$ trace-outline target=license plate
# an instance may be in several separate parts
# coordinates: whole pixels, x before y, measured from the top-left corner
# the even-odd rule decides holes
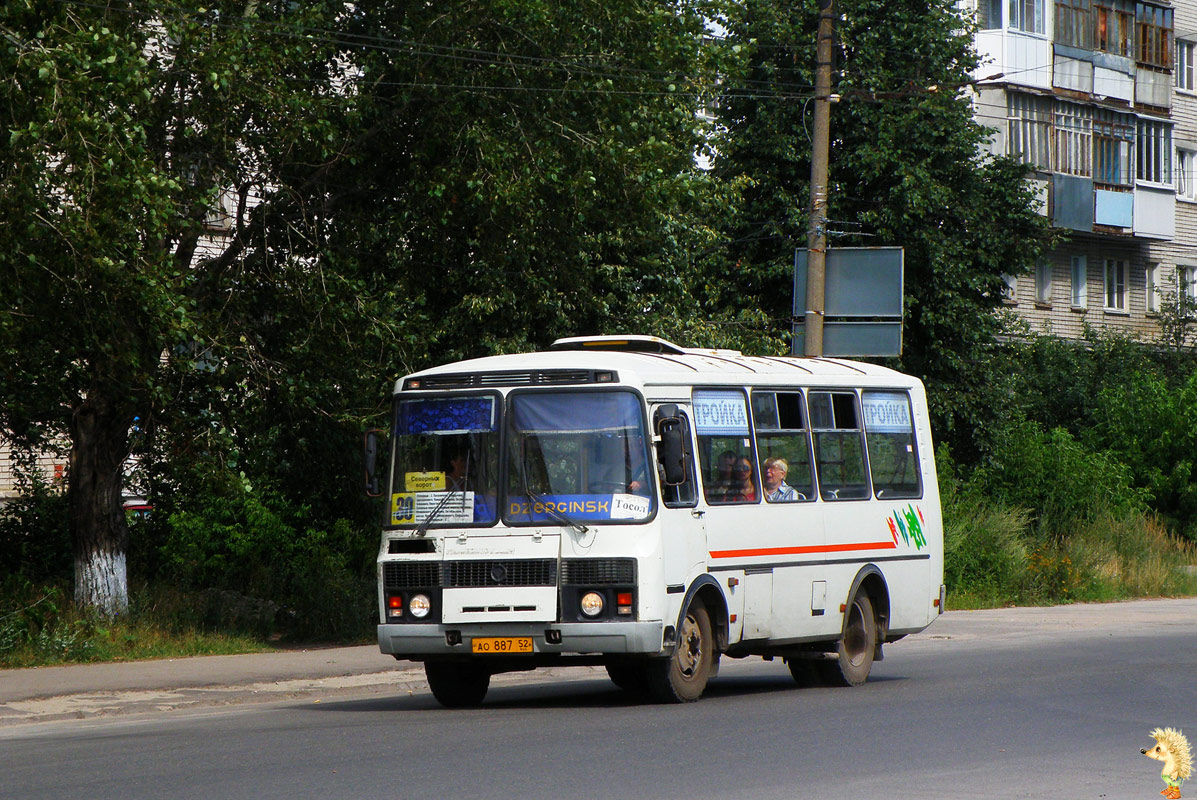
[[[533,653],[533,641],[531,637],[484,637],[472,639],[471,646],[472,652],[476,654],[494,654]]]

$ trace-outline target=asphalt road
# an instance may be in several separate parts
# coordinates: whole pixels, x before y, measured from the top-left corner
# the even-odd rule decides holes
[[[0,727],[0,798],[419,798],[778,798],[829,797],[883,798],[1159,797],[1159,765],[1139,755],[1153,727],[1169,725],[1197,735],[1197,600],[1061,608],[950,613],[922,634],[891,646],[868,684],[857,689],[798,688],[780,662],[727,661],[703,702],[682,706],[651,706],[631,702],[593,669],[521,676],[497,683],[481,710],[445,711],[410,674],[390,693],[362,685],[359,694],[313,692],[294,700]]]

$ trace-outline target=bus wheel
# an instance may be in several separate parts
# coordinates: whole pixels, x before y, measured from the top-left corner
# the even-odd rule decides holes
[[[441,705],[447,708],[466,708],[480,705],[488,691],[491,676],[489,671],[480,665],[430,661],[425,663],[425,672],[432,694]]]
[[[710,678],[714,656],[714,640],[709,614],[701,602],[695,602],[688,608],[680,629],[677,644],[671,657],[650,662],[647,670],[648,688],[653,699],[659,702],[678,703],[698,700],[702,695]]]
[[[860,591],[853,598],[848,608],[843,634],[837,645],[835,658],[814,662],[823,680],[829,684],[845,686],[858,686],[866,682],[872,667],[877,638],[877,625],[871,602],[866,593]]]
[[[612,682],[620,689],[634,694],[639,693],[645,688],[645,676],[642,664],[615,662],[605,664],[606,671]]]

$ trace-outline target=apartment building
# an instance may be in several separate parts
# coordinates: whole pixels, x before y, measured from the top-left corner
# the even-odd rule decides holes
[[[973,100],[977,118],[992,129],[992,151],[1017,157],[1033,169],[1031,181],[1044,213],[1068,238],[1029,275],[1008,278],[1007,305],[1038,332],[1079,338],[1086,327],[1124,332],[1147,342],[1159,338],[1161,314],[1176,306],[1178,296],[1197,294],[1197,93],[1194,81],[1194,47],[1197,42],[1197,0],[1142,2],[1134,0],[964,0],[979,22],[975,43],[984,63],[977,71]]]

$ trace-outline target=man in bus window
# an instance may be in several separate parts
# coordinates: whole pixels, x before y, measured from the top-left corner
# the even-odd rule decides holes
[[[785,478],[788,472],[788,463],[784,458],[770,457],[765,460],[763,472],[764,493],[768,502],[790,502],[798,500],[797,491],[792,487],[785,483]]]
[[[722,501],[731,490],[733,481],[733,472],[737,458],[736,453],[730,450],[726,450],[719,455],[716,467],[717,471],[706,491],[708,501]]]

